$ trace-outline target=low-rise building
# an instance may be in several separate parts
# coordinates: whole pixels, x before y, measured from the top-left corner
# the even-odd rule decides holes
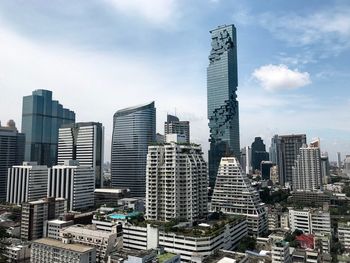
[[[30,258],[30,247],[29,243],[12,243],[12,244],[6,247],[5,252],[4,254],[7,259],[7,262],[24,262]]]
[[[95,189],[94,193],[95,207],[99,207],[104,205],[107,206],[112,207],[116,207],[118,206],[118,202],[119,200],[129,196],[129,194],[130,190],[125,188],[98,188],[100,189]]]
[[[338,238],[340,243],[344,246],[345,250],[350,251],[350,222],[339,222],[338,225]]]
[[[289,243],[284,241],[276,241],[272,246],[271,253],[272,263],[292,263],[289,250]]]
[[[71,263],[96,263],[96,248],[94,247],[75,243],[73,244],[66,240],[62,241],[57,240],[48,238],[44,238],[35,241],[32,243],[31,254],[31,263],[49,263],[47,262],[64,263],[68,262]]]
[[[174,253],[165,252],[163,248],[158,248],[157,250],[153,249],[149,250],[139,250],[123,249],[116,252],[109,256],[109,263],[143,263],[147,262],[168,263],[180,263],[180,255],[172,254]]]
[[[53,219],[55,220],[51,220],[46,223],[46,227],[44,231],[45,233],[45,237],[46,237],[59,240],[61,239],[60,235],[60,231],[64,228],[70,226],[74,224],[74,221],[72,220],[66,221],[58,219]]]
[[[106,263],[109,255],[117,245],[117,233],[112,233],[105,231],[95,229],[92,225],[85,226],[81,225],[74,225],[66,228],[61,231],[61,239],[70,238],[72,243],[77,243],[89,246],[92,246],[96,248],[96,262],[102,263]]]

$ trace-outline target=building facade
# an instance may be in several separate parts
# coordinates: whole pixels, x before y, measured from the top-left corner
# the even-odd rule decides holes
[[[292,261],[290,256],[289,247],[289,243],[284,241],[279,241],[277,242],[276,242],[272,245],[271,252],[272,263],[291,263]]]
[[[45,235],[46,221],[57,218],[67,212],[67,204],[65,199],[61,198],[47,198],[22,204],[21,221],[21,239],[29,241],[44,237]]]
[[[47,196],[47,184],[48,170],[47,166],[39,165],[35,162],[23,162],[23,165],[14,166],[8,169],[7,190],[7,195],[6,202],[19,205],[20,204],[26,202],[34,201]]]
[[[214,211],[221,211],[225,213],[245,216],[247,218],[248,232],[251,235],[259,236],[267,232],[268,226],[268,220],[265,205],[261,201],[259,194],[251,185],[250,180],[242,170],[236,158],[232,157],[223,157],[220,164],[217,178],[211,202],[211,209]]]
[[[35,161],[39,163],[37,164],[51,166],[57,163],[57,159],[58,131],[62,124],[73,123],[75,122],[75,113],[72,111],[63,107],[58,101],[52,99],[52,92],[48,90],[43,90],[39,89],[32,92],[32,95],[23,97],[22,120],[22,132],[26,135],[25,156],[25,161]]]
[[[239,158],[240,154],[239,116],[239,107],[236,92],[238,84],[237,63],[237,53],[236,30],[234,25],[224,25],[210,31],[211,37],[211,49],[209,57],[209,65],[207,69],[207,87],[208,115],[210,134],[209,167],[209,183],[210,187],[214,187],[218,168],[222,157],[225,156],[234,156]]]
[[[266,147],[261,137],[255,137],[254,141],[251,146],[251,156],[252,154],[251,163],[253,171],[258,170],[260,170],[261,167],[260,166],[262,161],[268,161],[269,159],[269,155],[266,151]]]
[[[144,197],[146,192],[146,167],[148,146],[156,141],[156,111],[154,102],[148,104],[124,109],[117,111],[114,115],[112,142],[111,165],[111,176],[112,186],[118,188],[126,188],[130,189],[130,195]]]
[[[25,134],[19,133],[16,128],[13,120],[10,120],[5,127],[1,126],[0,122],[0,201],[5,201],[6,199],[7,186],[8,168],[9,168],[15,165],[20,165],[24,160]]]
[[[95,174],[95,188],[101,188],[103,185],[102,169],[103,163],[104,128],[101,123],[93,122],[79,122],[81,123],[63,124],[59,130],[58,149],[58,158],[57,165],[63,165],[65,160],[77,160],[81,166],[89,166],[94,168]]]
[[[169,221],[174,219],[178,219],[186,221],[193,221],[205,217],[208,211],[207,208],[208,199],[207,194],[207,163],[204,161],[202,149],[199,145],[179,144],[175,142],[171,142],[163,145],[151,146],[148,147],[146,178],[146,219],[153,220]]]
[[[31,256],[30,263],[46,263],[51,262],[60,263],[64,263],[68,262],[73,263],[96,263],[96,250],[94,247],[77,244],[72,244],[68,242],[64,242],[53,239],[47,238],[43,238],[33,242],[31,249]]]
[[[345,250],[348,251],[350,251],[350,222],[339,222],[338,225],[338,236],[339,242],[343,245]]]
[[[284,186],[291,185],[292,183],[293,172],[292,172],[294,164],[300,149],[306,142],[306,134],[300,134],[296,135],[276,135],[272,138],[271,143],[270,151],[273,158],[272,162],[276,163],[278,167],[279,180],[279,184]]]
[[[47,196],[52,197],[57,197],[66,198],[68,205],[68,211],[87,210],[85,209],[94,207],[95,176],[93,167],[87,166],[80,166],[78,161],[69,160],[65,161],[63,165],[56,165],[49,169],[48,183],[47,190]]]
[[[299,153],[296,158],[294,166],[292,168],[292,186],[293,191],[296,190],[318,190],[322,188],[322,182],[321,159],[321,154],[319,144],[311,144],[308,146],[304,145],[300,148]]]
[[[164,124],[164,135],[171,134],[180,134],[185,136],[185,141],[188,143],[190,143],[190,126],[189,121],[180,121],[178,117],[168,114],[167,116],[167,120]]]

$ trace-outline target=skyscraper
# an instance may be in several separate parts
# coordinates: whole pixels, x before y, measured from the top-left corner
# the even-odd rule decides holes
[[[269,159],[269,155],[266,151],[266,148],[261,137],[255,137],[255,139],[251,146],[252,162],[252,167],[253,171],[256,170],[260,170],[260,165],[262,161],[268,161]]]
[[[267,231],[268,223],[266,211],[264,204],[262,203],[258,192],[252,187],[249,179],[242,169],[236,158],[232,157],[223,157],[220,163],[214,191],[211,202],[211,209],[214,211],[221,211],[225,213],[246,216],[248,225],[248,232],[252,235],[259,236]]]
[[[22,120],[22,132],[25,133],[26,138],[25,153],[25,161],[36,161],[40,165],[46,165],[51,166],[56,164],[57,158],[58,130],[62,124],[75,123],[75,113],[72,111],[63,107],[58,101],[52,99],[52,92],[48,90],[34,90],[32,95],[23,97]]]
[[[164,124],[164,135],[171,134],[180,134],[185,136],[187,144],[188,143],[190,142],[190,130],[189,121],[180,121],[178,117],[171,115],[168,114],[167,116],[167,120]]]
[[[306,134],[300,134],[296,135],[276,135],[272,138],[271,143],[272,143],[270,149],[272,155],[275,160],[278,167],[279,181],[280,185],[292,184],[292,168],[300,149],[306,142]]]
[[[312,143],[308,146],[305,144],[301,147],[298,155],[292,168],[292,176],[293,190],[319,190],[322,185],[321,160],[321,154],[320,152],[319,141],[317,141]]]
[[[208,200],[207,191],[207,163],[204,161],[202,149],[199,145],[189,145],[179,144],[173,140],[169,140],[163,145],[159,145],[149,146],[148,150],[147,161],[146,184],[146,219],[153,220],[170,221],[174,219],[180,219],[186,221],[193,221],[206,217]]]
[[[58,153],[58,159],[57,164],[63,165],[65,160],[78,160],[80,166],[89,166],[94,168],[95,172],[95,188],[101,188],[103,184],[102,170],[103,160],[104,129],[101,123],[93,122],[79,122],[81,123],[65,124],[59,130]]]
[[[218,168],[222,157],[225,156],[234,156],[239,159],[240,151],[239,124],[239,112],[236,92],[238,83],[237,68],[237,57],[236,30],[234,25],[224,25],[210,31],[211,35],[211,51],[209,57],[209,65],[207,69],[207,89],[208,115],[210,132],[209,169],[209,186],[214,187]]]
[[[0,200],[5,202],[6,198],[6,191],[7,183],[8,169],[14,165],[18,165],[22,164],[24,158],[24,154],[25,136],[23,133],[18,133],[17,129],[16,129],[14,121],[10,120],[5,127],[1,126],[0,122]]]
[[[111,179],[113,187],[124,188],[130,189],[130,195],[135,196],[144,197],[146,190],[146,164],[148,147],[151,143],[156,141],[156,111],[154,102],[134,107],[124,109],[117,111],[114,115],[111,155]]]

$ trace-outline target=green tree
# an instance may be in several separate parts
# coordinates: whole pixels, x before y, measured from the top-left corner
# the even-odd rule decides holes
[[[252,237],[249,236],[245,236],[247,237],[242,238],[237,248],[237,251],[240,252],[244,253],[247,250],[249,250],[253,251],[255,249],[256,245],[256,239]]]

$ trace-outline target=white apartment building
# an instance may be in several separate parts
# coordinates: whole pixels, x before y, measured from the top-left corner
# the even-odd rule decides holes
[[[72,220],[68,221],[58,220],[60,219],[56,219],[48,221],[47,221],[46,225],[46,229],[44,230],[45,234],[45,238],[46,237],[59,240],[61,239],[60,235],[60,231],[64,228],[70,226],[74,224],[74,221]]]
[[[30,245],[28,244],[11,244],[5,248],[5,252],[4,254],[7,259],[6,263],[7,262],[24,262],[30,258]]]
[[[271,248],[271,253],[272,263],[291,263],[292,261],[290,255],[289,247],[289,243],[284,241],[278,241],[274,243]]]
[[[30,263],[47,263],[51,262],[60,263],[96,263],[96,250],[94,247],[77,244],[72,244],[68,242],[64,242],[57,240],[48,238],[45,238],[34,241],[32,244],[31,251],[31,256]]]
[[[350,222],[339,222],[338,225],[338,234],[339,242],[341,242],[345,249],[345,250],[350,251]]]
[[[289,209],[289,222],[291,231],[293,232],[297,229],[302,231],[307,234],[314,234],[319,232],[326,234],[331,234],[331,230],[330,213],[327,211],[321,211],[314,209],[305,209],[301,210]]]
[[[96,248],[96,262],[102,263],[106,263],[109,255],[117,245],[117,233],[113,233],[105,231],[93,229],[91,226],[75,225],[66,228],[62,230],[60,235],[62,239],[67,238],[71,239],[72,242],[88,246],[92,246]]]
[[[128,224],[123,225],[123,248],[142,250],[153,249],[159,246],[164,247],[164,250],[168,252],[181,255],[181,262],[191,262],[192,256],[206,257],[213,253],[214,251],[219,249],[230,250],[234,249],[239,243],[241,239],[247,235],[247,223],[245,217],[240,217],[233,221],[229,221],[221,226],[217,231],[211,231],[213,226],[213,225],[205,223],[199,225],[196,231],[188,226],[176,226],[178,232],[170,231],[167,232],[163,230],[162,226],[152,226],[148,223],[147,227],[135,226]]]
[[[225,213],[245,216],[247,219],[248,229],[248,233],[252,235],[258,236],[266,232],[268,228],[268,220],[265,205],[261,201],[258,192],[252,187],[249,179],[244,172],[243,172],[239,163],[235,157],[223,157],[221,160],[214,190],[211,202],[211,211],[221,211]]]
[[[167,143],[160,145],[149,146],[148,149],[146,175],[146,218],[149,220],[163,220],[168,221],[176,218],[181,220],[192,221],[204,217],[207,213],[207,165],[203,157],[203,153],[200,146],[192,144],[178,144],[176,137],[167,135]]]
[[[47,192],[48,197],[61,197],[67,199],[68,205],[68,211],[84,210],[87,208],[94,206],[94,201],[95,179],[94,168],[87,166],[80,166],[78,161],[69,160],[65,161],[63,165],[56,165],[49,169],[49,174]]]
[[[306,144],[301,147],[292,169],[292,182],[293,190],[319,190],[322,186],[321,156],[319,145],[319,141],[318,140],[307,146]]]
[[[23,162],[23,165],[14,166],[8,169],[7,190],[7,195],[6,202],[19,205],[21,203],[33,201],[46,197],[47,193],[47,180],[48,170],[47,166],[37,165],[37,162]]]

